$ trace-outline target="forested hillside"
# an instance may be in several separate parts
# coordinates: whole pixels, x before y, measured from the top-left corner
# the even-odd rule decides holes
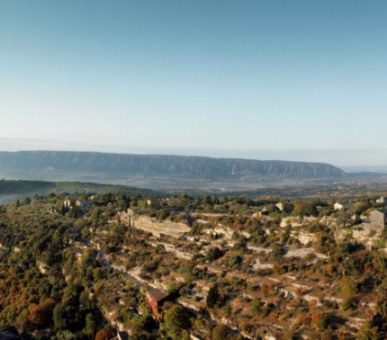
[[[353,201],[345,200],[340,205],[324,200],[288,200],[250,199],[243,197],[194,197],[184,194],[178,197],[162,197],[110,193],[88,196],[84,194],[56,195],[52,194],[5,204],[0,207],[0,338],[4,331],[26,339],[99,339],[115,336],[118,331],[127,332],[133,340],[167,339],[188,340],[190,335],[206,340],[279,339],[384,339],[387,334],[387,254],[387,227],[372,217],[383,213],[383,202],[372,197],[362,197]]]
[[[46,195],[50,193],[58,194],[63,193],[72,193],[76,192],[93,193],[102,193],[107,192],[133,195],[140,194],[155,195],[156,193],[150,190],[132,187],[115,185],[106,185],[93,183],[75,182],[59,182],[39,181],[17,180],[6,180],[2,179],[0,182],[0,204],[15,201],[18,199],[23,199],[27,197],[32,197],[36,195]]]

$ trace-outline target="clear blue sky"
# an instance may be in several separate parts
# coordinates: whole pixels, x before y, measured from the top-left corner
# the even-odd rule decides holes
[[[387,4],[386,0],[323,0],[260,0],[248,1],[168,0],[60,1],[0,0],[0,150],[40,149],[105,151],[131,153],[167,153],[209,156],[322,161],[340,165],[387,165]]]

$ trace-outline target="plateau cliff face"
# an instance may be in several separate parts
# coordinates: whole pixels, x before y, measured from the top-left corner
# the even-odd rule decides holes
[[[54,180],[85,180],[101,182],[108,182],[138,178],[162,178],[166,180],[182,179],[195,180],[240,180],[273,179],[277,178],[286,179],[316,179],[339,178],[345,175],[343,171],[329,164],[281,161],[265,161],[241,159],[215,158],[191,156],[117,154],[89,152],[26,151],[18,152],[0,152],[0,175],[4,178],[41,179]]]

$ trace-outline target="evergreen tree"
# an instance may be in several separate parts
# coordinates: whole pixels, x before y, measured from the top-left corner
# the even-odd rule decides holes
[[[219,298],[219,294],[217,284],[214,284],[209,290],[206,301],[207,305],[208,308],[212,308],[215,307],[218,302]]]

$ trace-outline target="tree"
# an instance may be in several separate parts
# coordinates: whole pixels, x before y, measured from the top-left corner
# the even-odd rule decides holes
[[[169,334],[177,339],[180,339],[179,335],[181,335],[183,330],[187,330],[191,327],[191,323],[188,312],[183,306],[179,305],[174,305],[165,312],[164,320],[165,322],[165,327]]]
[[[294,204],[293,213],[293,215],[298,216],[306,216],[304,215],[313,216],[317,216],[318,214],[317,207],[316,209],[316,204],[312,202],[307,204],[306,203],[298,202]]]
[[[319,331],[323,331],[328,325],[328,316],[322,312],[314,310],[312,311],[311,312],[311,317],[314,327],[318,329]]]
[[[61,305],[63,304],[57,304],[54,309],[53,312],[54,325],[57,330],[62,330],[66,328],[66,313],[65,308]]]
[[[259,316],[262,312],[262,303],[260,299],[256,298],[255,297],[252,301],[251,307],[252,313],[255,316]]]
[[[181,205],[186,206],[188,206],[192,201],[192,197],[191,197],[186,194],[182,194],[179,199]]]
[[[306,208],[305,204],[301,202],[298,202],[294,204],[293,213],[293,215],[298,216],[304,216],[306,213]]]
[[[212,198],[208,195],[207,195],[203,197],[203,201],[202,201],[204,205],[210,205],[214,202],[212,202]]]
[[[342,226],[345,227],[352,224],[351,216],[349,212],[345,211],[340,211],[337,216],[337,224]]]
[[[92,314],[90,313],[88,313],[85,318],[86,324],[84,329],[84,333],[88,336],[90,337],[94,334],[96,326],[96,323]]]
[[[287,214],[291,214],[292,210],[293,212],[294,206],[292,203],[286,202],[288,203],[283,204],[283,211]]]
[[[313,203],[308,203],[306,206],[306,215],[313,216],[318,216],[318,211],[315,204]]]
[[[217,284],[214,284],[209,290],[206,300],[207,306],[208,308],[212,308],[216,306],[220,297],[219,294]]]
[[[345,276],[341,279],[341,292],[343,299],[341,303],[341,307],[344,311],[352,307],[356,304],[355,296],[357,292],[357,287],[356,283],[351,277]]]
[[[52,306],[48,304],[44,305],[37,305],[33,307],[29,316],[29,320],[38,328],[44,327],[50,325],[52,321]]]
[[[139,317],[135,318],[133,318],[130,322],[130,329],[133,335],[140,335],[135,339],[148,339],[148,334],[151,339],[150,334],[157,328],[157,324],[155,321],[149,313],[145,313]],[[132,336],[129,338],[132,339]],[[135,338],[134,336],[133,339]]]
[[[285,250],[282,245],[276,243],[272,245],[272,247],[271,258],[275,261],[280,261],[285,254]]]
[[[292,229],[291,225],[287,225],[281,239],[282,244],[283,243],[285,243],[290,239],[291,235],[291,229]]]
[[[341,293],[344,299],[345,298],[351,298],[355,296],[357,292],[357,287],[356,283],[352,278],[348,276],[344,276],[341,280]]]
[[[216,325],[212,332],[212,340],[224,340],[228,339],[229,334],[226,326],[222,324],[217,324],[219,325]]]
[[[367,321],[364,323],[362,325],[359,329],[358,336],[356,339],[357,340],[377,340],[378,338],[378,333],[377,326],[373,326],[372,320],[368,321]]]
[[[169,215],[169,211],[165,209],[160,209],[160,211],[159,209],[157,213],[156,216],[157,214],[157,219],[160,221],[162,221],[166,219]]]
[[[350,211],[354,214],[359,215],[365,212],[370,206],[369,202],[362,201],[358,201],[360,202],[356,202],[351,208]]]

